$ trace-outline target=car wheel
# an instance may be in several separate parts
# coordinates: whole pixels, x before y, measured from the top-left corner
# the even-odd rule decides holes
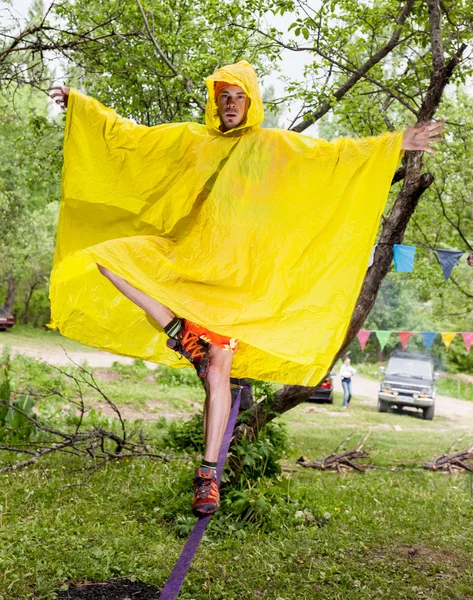
[[[423,419],[426,420],[432,420],[434,416],[435,412],[435,406],[433,405],[422,409],[424,410],[423,411]]]
[[[334,399],[333,392],[332,392],[328,399],[327,403],[332,404],[333,404]]]
[[[377,408],[378,412],[388,412],[389,407],[389,403],[383,400],[379,399],[378,400]]]

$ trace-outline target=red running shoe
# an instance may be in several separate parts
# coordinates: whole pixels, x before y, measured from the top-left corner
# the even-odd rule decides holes
[[[220,500],[216,472],[214,469],[200,466],[196,471],[194,481],[194,498],[192,508],[194,515],[201,517],[213,514],[220,508]]]
[[[189,360],[196,370],[199,377],[202,379],[206,378],[210,364],[209,356],[210,348],[209,344],[197,336],[186,329],[184,321],[182,328],[178,335],[177,339],[173,338],[168,339],[166,343],[168,347],[177,352]]]

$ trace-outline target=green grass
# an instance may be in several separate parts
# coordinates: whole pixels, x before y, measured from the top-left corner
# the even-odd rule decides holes
[[[259,497],[274,493],[279,508],[286,504],[290,519],[283,512],[265,529],[254,524],[246,525],[227,512],[211,522],[182,590],[180,600],[240,600],[260,598],[271,600],[472,599],[473,584],[471,519],[473,515],[473,478],[467,474],[453,477],[416,468],[390,470],[399,461],[416,466],[444,452],[466,429],[456,429],[448,419],[437,417],[431,422],[407,415],[376,412],[374,405],[357,398],[346,412],[337,393],[334,406],[302,404],[282,417],[289,431],[290,445],[283,460],[287,473],[278,480],[255,489]],[[192,474],[197,455],[172,452],[170,464],[146,459],[112,464],[83,483],[84,473],[70,470],[81,466],[69,457],[50,457],[26,470],[0,475],[0,597],[4,600],[53,600],[55,589],[69,581],[90,580],[102,581],[115,576],[134,577],[161,588],[175,563],[193,521],[190,512]],[[158,394],[164,411],[172,411],[190,393],[201,399],[201,390],[187,374],[182,374],[184,386],[172,385],[172,374],[166,371],[157,378],[138,363],[131,367],[116,367],[114,380],[103,382],[120,406],[141,406],[147,402],[146,394]],[[341,446],[346,449],[357,446],[369,430],[366,445],[377,468],[365,473],[340,474],[297,468],[294,461],[302,454],[314,459],[330,454],[352,432],[352,437]],[[144,423],[144,429],[158,447],[162,442],[162,424]],[[461,441],[460,449],[473,445],[472,433]],[[133,404],[133,387],[145,395]],[[21,364],[25,379],[35,366]],[[0,462],[13,458],[0,452]],[[34,377],[48,378],[43,371]],[[44,401],[44,411],[52,406]]]
[[[46,345],[49,349],[54,348],[61,349],[63,346],[66,350],[75,351],[94,351],[95,349],[84,345],[79,342],[66,338],[57,331],[16,324],[13,328],[0,332],[0,343],[9,346],[27,346],[33,348],[44,348]]]
[[[143,361],[136,360],[132,366],[115,363],[112,368],[89,369],[101,390],[128,415],[127,410],[146,411],[151,420],[156,419],[160,413],[177,416],[183,416],[203,404],[204,394],[203,387],[192,368],[175,370],[160,365],[157,369],[148,369]],[[63,395],[67,399],[72,397],[78,391],[73,381],[62,376],[61,371],[80,377],[81,371],[74,366],[56,368],[24,355],[15,355],[11,362],[12,386],[17,393],[31,393],[39,397],[37,404],[40,409],[46,406],[50,409],[64,405]],[[84,400],[97,410],[106,409],[106,405],[100,393],[89,386],[83,385]],[[61,396],[53,394],[60,391]]]
[[[289,427],[291,434],[291,460],[295,460],[302,455],[318,459],[336,450],[337,446],[350,434],[350,438],[342,447],[350,450],[360,444],[367,433],[370,433],[364,448],[371,451],[374,464],[381,466],[393,466],[401,462],[417,460],[422,462],[446,451],[453,442],[464,433],[464,429],[454,429],[446,417],[438,416],[432,421],[423,421],[421,414],[413,411],[382,413],[377,412],[376,402],[354,398],[348,411],[341,408],[341,394],[336,393],[333,406],[328,407],[314,404],[302,404],[285,414],[282,419]],[[473,446],[473,433],[470,437]]]
[[[244,535],[209,534],[199,550],[179,598],[201,600],[267,598],[276,599],[379,598],[470,598],[473,584],[470,558],[473,547],[470,531],[472,498],[464,482],[430,473],[372,472],[364,476],[352,475],[342,477],[305,471],[290,481],[290,494],[303,499],[310,510],[325,513],[326,524],[322,527],[308,525],[266,533],[254,532]],[[185,541],[176,534],[176,524],[161,515],[167,503],[181,502],[184,485],[190,490],[191,469],[176,462],[169,467],[145,462],[111,467],[84,487],[63,487],[69,480],[52,460],[46,474],[38,470],[8,475],[2,487],[2,515],[0,560],[3,567],[0,577],[0,595],[17,600],[30,599],[32,592],[39,599],[53,598],[54,589],[69,580],[104,580],[112,576],[134,576],[152,585],[162,587]],[[169,469],[180,469],[182,484],[177,487]],[[190,503],[191,495],[188,491],[183,498]]]
[[[437,394],[448,396],[470,401],[473,401],[473,384],[469,382],[457,378],[451,377],[441,377],[436,383]]]
[[[374,379],[381,379],[383,376],[378,365],[377,364],[363,363],[354,365],[354,367],[360,375]]]

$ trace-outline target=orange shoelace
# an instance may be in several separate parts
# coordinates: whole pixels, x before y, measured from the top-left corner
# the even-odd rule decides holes
[[[207,350],[204,346],[202,341],[192,333],[185,328],[183,334],[179,340],[181,344],[189,354],[192,360],[201,360],[205,357]]]

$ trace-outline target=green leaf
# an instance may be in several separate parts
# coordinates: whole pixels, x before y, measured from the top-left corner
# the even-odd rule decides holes
[[[13,407],[8,410],[5,420],[5,423],[10,430],[13,437],[24,440],[29,438],[34,428],[34,424],[26,416],[34,417],[33,409],[34,403],[31,397],[27,395],[20,395],[13,403]],[[26,415],[24,415],[19,412],[15,408],[20,410]]]

